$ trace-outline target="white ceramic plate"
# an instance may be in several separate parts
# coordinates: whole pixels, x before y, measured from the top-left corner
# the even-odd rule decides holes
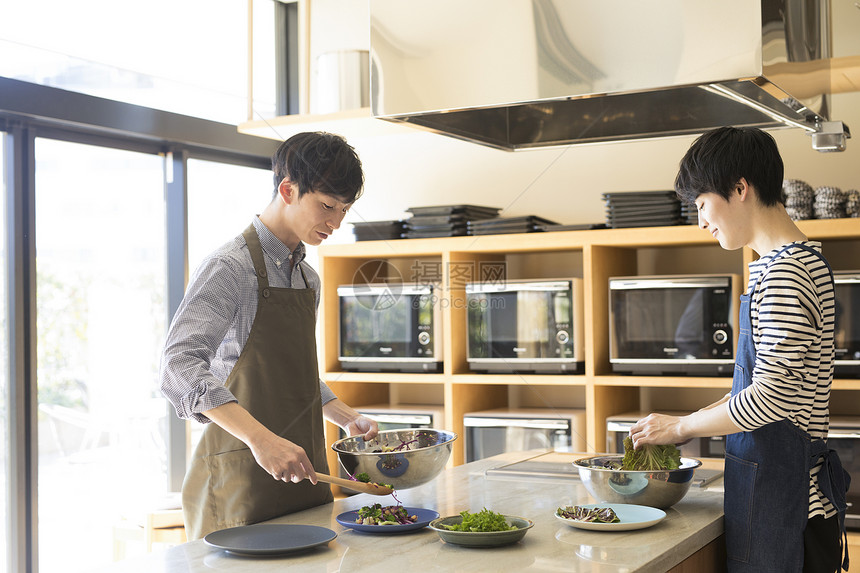
[[[589,504],[579,506],[590,509],[611,507],[621,521],[614,523],[586,522],[562,517],[554,513],[557,519],[573,527],[581,529],[603,531],[621,531],[643,529],[654,525],[666,517],[666,513],[662,510],[651,507],[638,505],[614,503],[602,503],[598,504]]]

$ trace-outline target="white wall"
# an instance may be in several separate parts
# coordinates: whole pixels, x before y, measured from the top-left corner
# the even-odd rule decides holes
[[[417,130],[409,134],[350,139],[364,162],[366,177],[365,195],[354,207],[347,221],[369,221],[403,218],[409,206],[469,203],[503,208],[502,216],[538,215],[565,224],[603,222],[605,217],[601,194],[605,192],[671,189],[680,159],[694,138],[690,137],[510,152],[500,151]],[[831,185],[847,190],[860,188],[860,92],[834,96],[831,118],[844,121],[858,133],[843,153],[824,154],[812,150],[810,138],[800,129],[773,130],[786,164],[786,178],[802,179],[814,186]],[[310,4],[311,38],[310,45],[311,73],[313,77],[315,57],[327,51],[345,49],[369,49],[369,3],[352,0],[308,0]],[[334,234],[332,240],[351,241],[351,232]]]

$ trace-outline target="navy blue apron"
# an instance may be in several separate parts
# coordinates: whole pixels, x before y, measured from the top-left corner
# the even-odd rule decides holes
[[[818,475],[820,489],[837,510],[843,539],[844,569],[848,567],[847,540],[844,524],[846,506],[845,495],[850,478],[843,468],[836,452],[828,448],[825,440],[815,439],[785,419],[761,427],[751,432],[738,432],[727,436],[725,468],[725,495],[724,499],[725,529],[729,572],[770,573],[802,572],[804,560],[803,541],[808,518],[809,472],[824,457],[824,464]],[[756,355],[751,329],[750,300],[754,287],[741,297],[739,339],[731,395],[735,395],[751,384]],[[785,247],[774,256],[774,260],[787,248],[798,247],[807,250],[824,260],[816,250],[801,244],[792,244]]]

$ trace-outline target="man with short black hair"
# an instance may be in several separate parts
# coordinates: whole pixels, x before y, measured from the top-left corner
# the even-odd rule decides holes
[[[339,227],[347,211],[362,192],[363,176],[360,159],[342,137],[325,133],[301,133],[285,141],[273,156],[274,192],[272,200],[243,233],[208,256],[195,272],[170,327],[162,358],[161,387],[181,418],[191,418],[206,425],[183,483],[182,502],[188,539],[196,539],[216,530],[253,523],[332,501],[330,487],[317,483],[316,471],[327,472],[323,417],[343,428],[349,435],[362,434],[366,440],[377,435],[377,424],[341,402],[318,376],[315,327],[320,287],[319,275],[305,262],[305,245],[318,245]]]
[[[724,127],[705,133],[694,142],[681,162],[674,189],[680,198],[698,208],[699,226],[709,231],[727,251],[750,246],[761,258],[751,263],[747,292],[741,297],[739,338],[732,391],[721,400],[687,416],[648,415],[629,430],[635,445],[683,443],[693,438],[726,435],[725,490],[725,528],[729,572],[832,572],[848,565],[844,525],[846,489],[850,480],[835,452],[827,448],[830,390],[833,372],[834,286],[830,266],[821,254],[821,243],[810,241],[788,216],[782,200],[783,163],[774,138],[759,129]]]

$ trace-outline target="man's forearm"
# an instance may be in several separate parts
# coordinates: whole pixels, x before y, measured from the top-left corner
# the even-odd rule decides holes
[[[323,407],[323,414],[326,419],[342,428],[346,428],[347,425],[360,415],[359,413],[338,398],[336,398],[326,403]]]
[[[714,404],[680,418],[682,433],[688,438],[707,437],[725,435],[742,431],[732,420],[728,412],[728,395]]]
[[[207,417],[223,429],[250,447],[276,437],[273,433],[257,420],[243,407],[236,402],[229,402],[204,412]]]

